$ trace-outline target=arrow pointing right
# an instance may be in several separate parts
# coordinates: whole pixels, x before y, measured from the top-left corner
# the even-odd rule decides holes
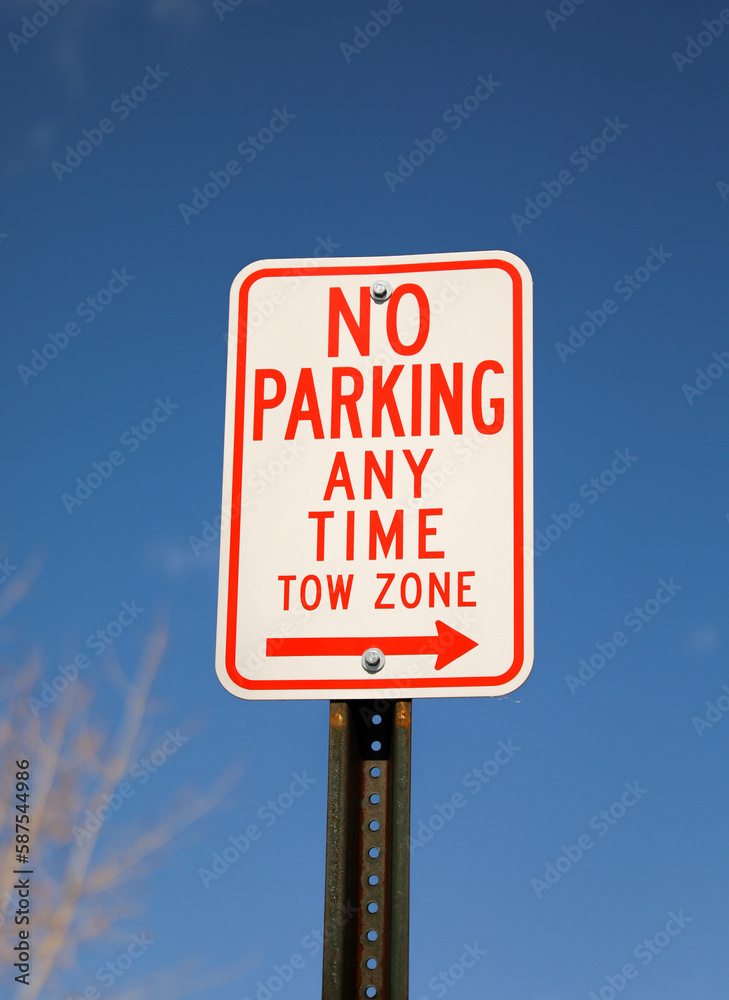
[[[325,656],[346,655],[359,656],[369,647],[378,647],[386,655],[421,655],[436,654],[435,670],[440,670],[479,644],[443,622],[436,620],[437,635],[424,636],[376,637],[336,637],[267,639],[266,655],[271,657],[290,656]]]

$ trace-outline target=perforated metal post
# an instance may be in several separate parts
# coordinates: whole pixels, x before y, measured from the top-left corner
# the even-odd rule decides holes
[[[411,701],[375,701],[330,702],[330,728],[322,1000],[408,1000],[410,784],[411,734]]]

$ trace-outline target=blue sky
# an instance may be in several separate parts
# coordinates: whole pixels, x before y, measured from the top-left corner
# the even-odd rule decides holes
[[[42,8],[29,0],[7,0],[2,15],[3,136],[0,274],[4,295],[2,554],[13,567],[43,556],[44,567],[26,598],[2,622],[0,655],[5,673],[38,648],[47,682],[129,604],[142,609],[85,675],[99,720],[115,720],[106,667],[113,654],[130,677],[154,623],[167,619],[171,637],[137,755],[153,753],[169,730],[189,737],[107,826],[99,850],[129,823],[143,829],[178,793],[209,786],[233,763],[244,773],[222,803],[186,831],[134,891],[141,912],[123,925],[122,943],[144,928],[156,942],[107,995],[122,997],[133,981],[196,956],[203,972],[241,963],[234,978],[209,986],[205,1000],[244,1000],[297,953],[304,965],[278,995],[314,999],[320,989],[320,955],[310,934],[322,926],[328,703],[246,702],[230,697],[214,675],[217,542],[195,553],[190,542],[220,510],[228,291],[237,271],[257,259],[506,250],[523,258],[534,276],[535,528],[553,541],[535,560],[536,658],[529,681],[506,699],[425,700],[414,703],[412,832],[460,792],[466,803],[411,858],[411,998],[558,1000],[578,997],[723,998],[726,983],[727,633],[729,342],[725,319],[729,162],[724,128],[729,30],[717,4],[568,2],[557,4],[408,0],[356,55],[350,48],[372,17],[372,4],[147,0],[134,5],[68,0],[22,42],[11,38]],[[60,983],[66,995],[79,996],[120,944],[92,940]],[[198,870],[252,823],[264,831],[239,860],[206,888]],[[402,184],[385,177],[437,127],[448,137]],[[122,458],[89,498],[69,510],[62,498],[115,451]],[[314,783],[272,822],[256,814],[305,772]],[[233,159],[240,167],[196,215],[180,209]],[[518,748],[486,785],[468,777],[510,740]],[[468,118],[453,110],[479,86],[479,76],[499,84]],[[286,126],[258,151],[249,143],[275,116]],[[549,866],[578,851],[553,886],[542,888]],[[466,944],[480,949],[475,965],[453,979]],[[617,451],[631,456],[611,478]]]

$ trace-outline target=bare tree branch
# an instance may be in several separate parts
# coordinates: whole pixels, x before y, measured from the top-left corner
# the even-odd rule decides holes
[[[94,694],[78,679],[51,706],[31,709],[31,696],[42,678],[41,657],[35,656],[13,675],[3,677],[4,712],[0,718],[0,748],[11,763],[0,775],[0,906],[13,894],[7,876],[14,869],[15,758],[31,759],[31,860],[34,872],[33,897],[33,959],[31,985],[19,987],[18,998],[33,1000],[58,992],[54,984],[75,967],[78,948],[92,941],[111,938],[129,914],[122,887],[150,869],[150,865],[183,831],[218,805],[241,776],[236,770],[220,776],[207,793],[187,793],[154,828],[137,834],[114,827],[124,847],[109,852],[104,824],[84,825],[83,816],[98,809],[127,775],[143,734],[150,701],[150,692],[167,646],[167,628],[159,625],[148,638],[136,677],[130,682],[115,665],[113,683],[121,704],[120,721],[109,730],[89,721]],[[193,981],[209,982],[188,970],[183,976],[171,971],[146,983],[130,983],[120,1000],[133,1000],[159,994],[170,1000],[194,995]],[[0,941],[0,955],[12,964],[11,943],[6,937]],[[105,845],[104,857],[96,861],[102,837]],[[51,875],[46,862],[53,857],[53,871],[61,875]],[[83,828],[83,837],[73,834]]]

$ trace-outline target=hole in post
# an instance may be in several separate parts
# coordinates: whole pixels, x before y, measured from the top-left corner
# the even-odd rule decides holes
[[[368,877],[368,883],[371,885],[377,885],[379,882],[379,878],[377,875],[373,874]]]
[[[369,823],[369,828],[371,831],[375,831],[379,830],[380,826],[380,825],[379,821],[375,820],[374,820]]]
[[[381,749],[382,745],[380,741],[376,740],[374,741],[373,741],[371,745],[371,749],[375,751],[379,751]]]
[[[370,858],[377,858],[380,853],[380,849],[376,847],[371,847],[368,852]]]
[[[377,793],[373,793],[370,797],[369,799],[370,803],[374,804],[378,804],[380,801],[380,795]]]
[[[372,724],[377,725],[381,724],[382,718],[380,715],[374,715],[372,719]]]
[[[377,960],[373,958],[371,958],[367,960],[366,964],[368,969],[373,969],[377,968]]]
[[[367,908],[368,912],[372,913],[376,913],[378,910],[378,905],[376,902],[372,901],[368,903]]]
[[[367,998],[373,998],[377,996],[377,991],[375,987],[371,986],[365,990]]]
[[[381,769],[379,767],[375,766],[370,769],[370,773],[372,777],[379,777],[381,773]]]
[[[378,936],[377,932],[373,929],[368,931],[366,936],[369,941],[373,941],[377,940]]]

